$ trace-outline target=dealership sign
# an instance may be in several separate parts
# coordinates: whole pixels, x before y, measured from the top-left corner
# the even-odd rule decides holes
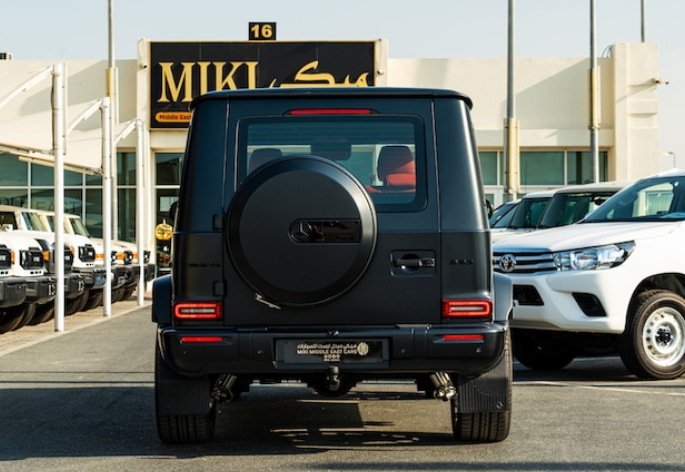
[[[375,41],[353,42],[306,42],[252,41],[248,42],[150,42],[150,128],[186,128],[190,120],[189,105],[194,97],[212,91],[228,89],[282,87],[317,87],[350,86],[364,87],[376,85]]]

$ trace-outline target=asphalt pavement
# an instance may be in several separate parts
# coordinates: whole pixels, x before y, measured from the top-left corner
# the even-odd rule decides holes
[[[448,403],[426,398],[411,382],[372,382],[360,384],[343,398],[323,398],[302,384],[254,385],[237,400],[219,407],[216,436],[211,443],[196,445],[164,445],[156,435],[154,408],[154,349],[155,327],[151,320],[150,300],[148,296],[140,307],[135,298],[113,304],[111,317],[104,317],[102,307],[65,317],[65,331],[56,333],[53,322],[0,335],[0,472],[95,472],[280,471],[299,472],[492,471],[653,472],[685,471],[685,452],[681,439],[685,433],[685,377],[671,381],[640,381],[628,372],[617,357],[578,359],[560,372],[534,372],[515,363],[513,420],[510,438],[497,444],[458,444],[452,436]]]
[[[144,293],[142,305],[138,303],[136,291],[129,299],[111,304],[110,316],[105,316],[103,306],[99,306],[90,310],[78,312],[64,317],[64,331],[56,331],[55,319],[36,325],[28,325],[11,332],[0,334],[0,357],[10,353],[59,336],[129,313],[137,309],[151,305],[151,292]]]

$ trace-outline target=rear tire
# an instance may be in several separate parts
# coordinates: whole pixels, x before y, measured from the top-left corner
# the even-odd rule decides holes
[[[641,378],[649,378],[663,380],[676,379],[685,373],[685,300],[677,294],[663,290],[651,290],[638,295],[630,307],[625,330],[619,341],[619,352],[624,365],[635,375]]]
[[[175,375],[170,370],[163,359],[158,345],[156,345],[155,355],[155,397],[156,419],[158,434],[162,442],[171,444],[188,443],[204,443],[209,441],[214,437],[216,418],[216,405],[212,404],[207,414],[167,414],[162,411],[160,396],[162,385],[160,378],[163,370],[165,375]]]
[[[507,405],[503,405],[506,409],[499,411],[462,412],[458,408],[458,398],[452,398],[451,403],[451,413],[453,432],[456,439],[462,442],[497,442],[502,441],[508,437],[511,424],[511,410],[510,405],[512,396],[513,384],[512,352],[510,336],[510,330],[508,330],[505,339],[504,354],[499,362],[487,375],[492,374],[492,381],[498,382],[503,374],[506,378],[506,389]]]
[[[545,333],[543,332],[532,334],[524,330],[512,329],[513,356],[523,365],[534,370],[561,370],[573,361],[576,355],[575,351],[567,345],[561,342],[557,342],[553,339],[545,339]]]

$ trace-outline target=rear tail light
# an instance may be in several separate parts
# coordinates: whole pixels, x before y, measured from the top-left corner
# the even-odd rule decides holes
[[[473,320],[490,319],[492,316],[492,302],[489,300],[443,300],[443,318],[448,319],[466,319]]]
[[[174,318],[182,320],[218,320],[222,318],[222,305],[218,302],[211,302],[195,303],[184,302],[174,305]]]

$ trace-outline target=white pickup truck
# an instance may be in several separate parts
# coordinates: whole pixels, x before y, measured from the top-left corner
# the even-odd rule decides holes
[[[625,366],[635,375],[642,378],[671,379],[685,374],[685,218],[685,171],[674,170],[640,180],[615,195],[577,224],[510,237],[493,244],[495,270],[510,275],[514,285],[515,310],[512,325],[514,354],[521,363],[533,369],[559,369],[571,362],[577,355],[595,352],[618,351]]]

